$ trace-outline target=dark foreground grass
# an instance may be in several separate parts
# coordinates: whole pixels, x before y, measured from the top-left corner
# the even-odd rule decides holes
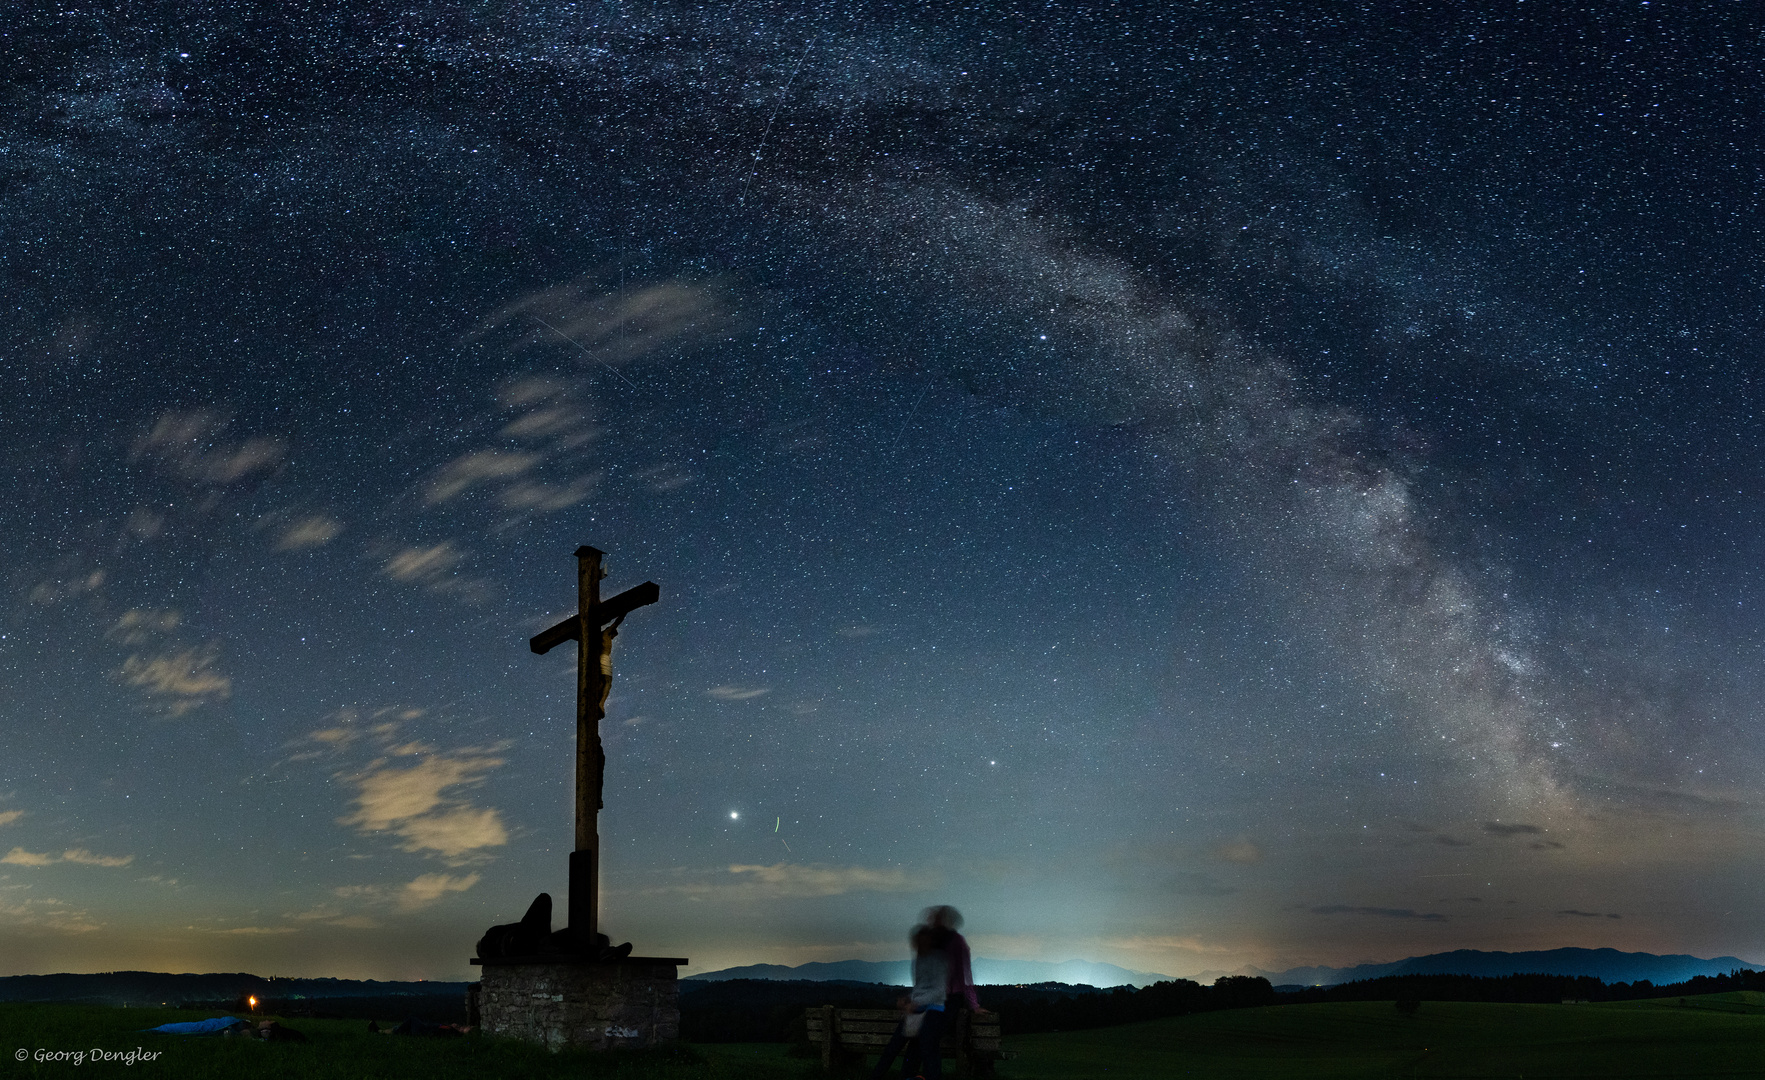
[[[1189,1076],[1278,1080],[1423,1077],[1640,1078],[1765,1077],[1765,996],[1752,991],[1695,998],[1572,1006],[1425,1002],[1414,1017],[1399,1013],[1391,1002],[1321,1003],[1210,1013],[1114,1028],[1049,1035],[1028,1035],[1006,1041],[1021,1056],[1007,1063],[1012,1080],[1132,1080]]]
[[[167,1036],[142,1031],[165,1023],[204,1019],[220,1013],[169,1009],[131,1009],[61,1004],[0,1004],[0,1076],[89,1080],[93,1076],[128,1077],[132,1080],[496,1080],[752,1080],[817,1076],[819,1062],[785,1057],[781,1047],[695,1048],[620,1053],[552,1052],[516,1041],[471,1035],[461,1038],[412,1038],[368,1033],[366,1021],[289,1018],[284,1023],[309,1037],[306,1043],[270,1042],[239,1038]],[[141,1050],[135,1062],[94,1058],[93,1048],[118,1054]],[[83,1059],[38,1060],[40,1052],[85,1053]]]
[[[1004,1080],[1160,1080],[1182,1076],[1282,1080],[1347,1080],[1351,1078],[1531,1078],[1765,1077],[1765,994],[1745,992],[1684,999],[1571,1006],[1428,1002],[1408,1017],[1387,1002],[1321,1003],[1211,1013],[1112,1028],[1007,1038],[1016,1056],[999,1069]],[[420,1039],[369,1034],[364,1021],[288,1020],[311,1040],[303,1044],[149,1035],[140,1029],[216,1014],[166,1009],[116,1009],[96,1006],[0,1004],[0,1077],[88,1077],[98,1075],[213,1080],[447,1080],[605,1078],[620,1080],[802,1080],[819,1075],[819,1061],[790,1056],[785,1047],[769,1044],[718,1045],[622,1054],[559,1053],[495,1038]],[[117,1053],[138,1049],[158,1056],[129,1064],[92,1059],[93,1047]],[[84,1062],[35,1060],[37,1050],[86,1052]]]

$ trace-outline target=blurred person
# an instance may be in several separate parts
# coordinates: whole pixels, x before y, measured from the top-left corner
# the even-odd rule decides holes
[[[963,923],[963,917],[957,909],[949,905],[939,905],[928,908],[922,913],[921,923],[932,932],[933,946],[946,954],[948,977],[946,988],[946,1000],[948,1005],[963,1007],[974,1013],[987,1013],[979,1003],[972,977],[971,955],[968,943],[959,931]]]
[[[913,952],[913,987],[897,1004],[904,1012],[871,1075],[874,1080],[881,1080],[896,1056],[904,1049],[903,1076],[941,1080],[942,1057],[939,1045],[945,1028],[945,1004],[949,979],[949,954],[934,943],[935,933],[932,927],[921,923],[911,930],[909,939]]]

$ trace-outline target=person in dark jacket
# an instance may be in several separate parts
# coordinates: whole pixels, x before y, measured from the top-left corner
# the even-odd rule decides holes
[[[896,1056],[904,1049],[908,1051],[903,1060],[903,1077],[918,1076],[926,1080],[941,1080],[942,1059],[939,1045],[945,1028],[945,1003],[948,980],[948,954],[934,944],[934,931],[923,923],[914,927],[909,938],[914,954],[912,970],[915,984],[899,1002],[903,1015],[872,1073],[873,1080],[881,1080]]]

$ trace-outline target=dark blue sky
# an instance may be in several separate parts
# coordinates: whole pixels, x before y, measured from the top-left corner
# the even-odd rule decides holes
[[[572,608],[574,548],[607,549],[613,590],[653,578],[664,593],[623,628],[609,713],[604,922],[614,938],[694,965],[891,957],[921,905],[958,903],[981,955],[1100,960],[1171,974],[1382,960],[1439,949],[1598,946],[1761,958],[1747,905],[1759,887],[1760,526],[1761,25],[1739,4],[1203,6],[1179,12],[1090,7],[532,4],[85,7],[1,29],[0,242],[7,607],[0,614],[0,903],[8,971],[147,969],[460,978],[477,934],[563,884],[569,835],[570,659],[529,654],[525,639]]]

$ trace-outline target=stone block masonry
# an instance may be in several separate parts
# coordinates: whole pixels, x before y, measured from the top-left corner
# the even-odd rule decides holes
[[[543,1044],[553,1050],[569,1047],[601,1050],[647,1048],[675,1041],[679,1034],[677,965],[684,962],[671,958],[631,957],[615,962],[595,963],[540,959],[484,962],[479,995],[479,1017],[484,1033]]]

